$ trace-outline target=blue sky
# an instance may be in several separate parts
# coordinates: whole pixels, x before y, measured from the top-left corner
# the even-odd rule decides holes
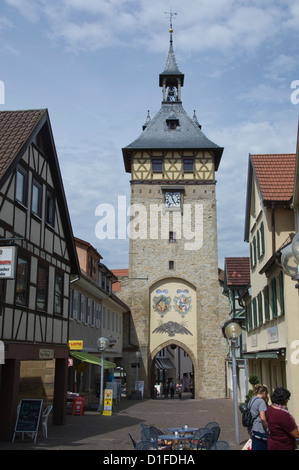
[[[206,136],[225,149],[217,175],[217,201],[219,266],[223,268],[225,256],[248,256],[248,245],[243,242],[248,160],[249,153],[294,153],[296,148],[299,105],[291,85],[299,78],[299,4],[297,0],[198,0],[172,1],[114,0],[0,0],[0,80],[5,86],[5,100],[0,105],[1,110],[48,108],[65,188],[74,234],[95,246],[102,255],[104,263],[111,269],[128,267],[128,240],[99,240],[95,235],[97,205],[105,203],[111,204],[117,209],[118,196],[126,196],[129,205],[130,175],[125,173],[121,150],[139,136],[149,108],[152,118],[159,111],[163,94],[158,85],[158,75],[164,70],[169,46],[169,22],[166,14],[170,9],[177,14],[174,18],[174,48],[179,68],[185,75],[182,99],[184,108],[191,117],[194,110]]]

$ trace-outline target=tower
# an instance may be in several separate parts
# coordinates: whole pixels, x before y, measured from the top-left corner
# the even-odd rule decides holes
[[[184,84],[184,74],[179,70],[173,48],[173,31],[171,26],[169,48],[165,69],[159,76],[159,85],[162,89],[162,103],[160,109],[152,120],[148,114],[141,134],[137,139],[122,150],[126,173],[131,173],[131,206],[129,265],[129,276],[122,288],[122,296],[131,309],[132,319],[131,344],[136,344],[141,353],[139,379],[144,381],[144,392],[147,397],[153,389],[155,356],[161,349],[169,346],[182,348],[192,360],[194,373],[195,398],[223,398],[225,389],[224,370],[225,344],[221,334],[221,324],[225,319],[221,306],[218,270],[215,176],[224,150],[207,138],[202,131],[195,114],[191,119],[182,106],[182,88]],[[132,375],[130,387],[134,389],[134,371],[129,371],[129,364],[134,362],[134,356],[128,352],[125,361],[127,365],[127,377]]]

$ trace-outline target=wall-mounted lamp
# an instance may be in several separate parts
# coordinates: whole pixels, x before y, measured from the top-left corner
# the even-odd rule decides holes
[[[299,289],[299,232],[295,234],[295,235],[291,243],[286,246],[280,250],[281,252],[281,264],[283,268],[285,273],[293,279],[297,281],[295,287]]]

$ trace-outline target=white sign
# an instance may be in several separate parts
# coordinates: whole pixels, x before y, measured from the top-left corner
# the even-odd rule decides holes
[[[13,279],[15,278],[17,247],[15,246],[3,246],[1,247],[0,248],[0,279]]]

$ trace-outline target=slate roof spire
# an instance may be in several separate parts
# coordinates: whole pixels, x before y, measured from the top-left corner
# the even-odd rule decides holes
[[[172,21],[171,21],[169,30],[170,36],[170,41],[169,50],[165,67],[164,71],[159,75],[159,86],[163,88],[163,102],[168,101],[181,101],[181,88],[184,83],[184,74],[179,70],[174,52],[173,45],[173,40],[172,33],[173,35]],[[167,90],[169,92],[166,94]]]

